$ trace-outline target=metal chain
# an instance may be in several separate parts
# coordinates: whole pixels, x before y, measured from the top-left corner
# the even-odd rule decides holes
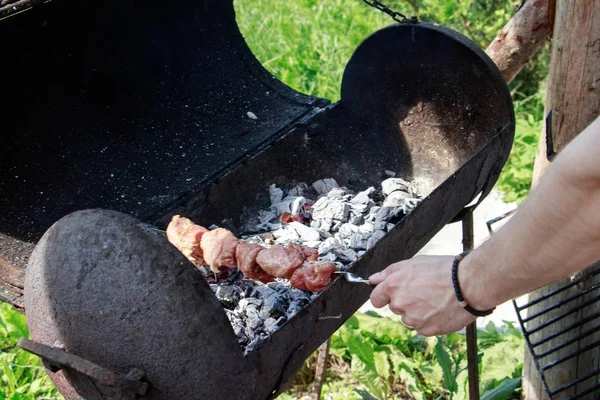
[[[379,10],[380,11],[385,13],[392,17],[396,22],[404,22],[409,21],[416,22],[416,17],[408,18],[403,14],[399,12],[393,10],[386,5],[377,0],[363,0],[366,4]]]

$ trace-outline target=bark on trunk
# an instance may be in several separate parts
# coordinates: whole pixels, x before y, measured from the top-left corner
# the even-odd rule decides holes
[[[558,152],[600,114],[600,0],[581,0],[575,1],[559,0],[557,4],[551,65],[547,93],[546,110],[552,110],[552,135],[554,151]],[[590,373],[600,368],[600,350],[596,348],[584,352],[547,371],[546,380],[551,390]],[[526,349],[525,356],[523,390],[525,399],[535,400],[548,398],[533,359]],[[530,338],[533,342],[600,312],[600,302],[596,301],[571,315],[545,328]],[[535,306],[529,311],[530,315],[579,293],[599,281],[596,277]],[[580,306],[597,295],[597,290],[583,297],[531,321],[527,327],[529,331],[542,323],[573,308]],[[600,334],[596,332],[541,360],[542,366],[574,352],[600,339]],[[566,334],[536,348],[537,354],[565,343],[597,325],[597,321],[593,321],[571,330]],[[546,155],[545,129],[541,136],[534,169],[533,186],[537,183],[549,164]],[[589,379],[560,393],[554,398],[562,399],[584,391],[597,379]],[[565,284],[567,280],[547,286],[529,295],[532,300]],[[600,398],[600,395],[593,393],[584,398]]]
[[[486,52],[499,68],[507,83],[511,82],[514,78],[528,62],[539,50],[543,44],[552,35],[554,16],[554,0],[524,0],[517,12],[500,32],[486,50]]]

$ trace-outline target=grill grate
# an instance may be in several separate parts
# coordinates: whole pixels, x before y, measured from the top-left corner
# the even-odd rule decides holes
[[[540,373],[543,386],[550,400],[567,399],[600,399],[600,289],[600,262],[569,279],[549,285],[539,290],[543,294],[522,304],[518,304],[517,299],[513,302],[524,337],[536,369]],[[493,225],[512,216],[516,209],[486,222],[490,234],[497,230]],[[573,362],[574,357],[578,357],[575,368]]]
[[[600,350],[600,270],[597,268],[575,279],[549,286],[546,293],[520,306],[515,299],[513,303],[529,350],[536,368],[540,372],[543,385],[550,399],[566,399],[597,398],[600,393],[600,369],[597,362]],[[566,367],[566,362],[576,357],[589,355],[591,361],[578,361],[578,372]]]

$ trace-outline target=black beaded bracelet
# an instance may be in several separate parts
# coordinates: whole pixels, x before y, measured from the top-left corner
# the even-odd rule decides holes
[[[458,280],[458,269],[459,263],[470,253],[467,251],[456,256],[453,261],[452,266],[452,280],[455,293],[457,299],[462,307],[467,311],[473,315],[477,317],[481,317],[489,315],[496,309],[494,308],[484,311],[480,311],[470,307],[462,295],[460,287]]]

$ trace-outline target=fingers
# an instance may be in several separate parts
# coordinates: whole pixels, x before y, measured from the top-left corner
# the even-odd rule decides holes
[[[390,295],[388,292],[388,288],[386,284],[382,283],[375,288],[372,292],[370,296],[370,300],[374,307],[378,308],[382,308],[390,302]]]
[[[388,266],[387,268],[380,272],[372,275],[369,277],[369,281],[373,284],[377,285],[384,281],[387,277],[401,269],[405,264],[403,263],[405,262],[398,262]]]

